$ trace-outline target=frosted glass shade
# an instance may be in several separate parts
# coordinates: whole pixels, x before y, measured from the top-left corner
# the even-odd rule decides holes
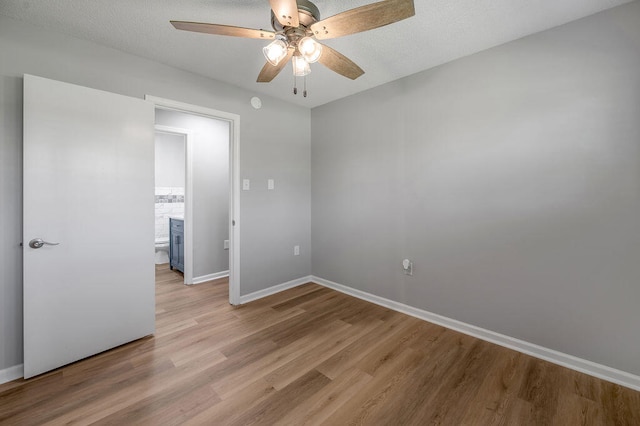
[[[311,71],[309,64],[302,56],[293,56],[292,60],[294,76],[301,77],[299,76],[304,76],[308,75]]]
[[[322,45],[310,37],[304,37],[299,41],[298,45],[298,49],[300,53],[308,63],[314,63],[318,61],[322,53]]]
[[[263,53],[268,62],[273,66],[277,66],[287,55],[287,44],[282,40],[277,39],[263,48]]]

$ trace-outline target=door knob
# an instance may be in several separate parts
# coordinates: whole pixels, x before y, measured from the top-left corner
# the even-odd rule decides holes
[[[40,238],[34,238],[36,239],[32,239],[29,243],[29,247],[36,249],[43,247],[45,245],[59,245],[59,243],[55,242],[47,242]]]

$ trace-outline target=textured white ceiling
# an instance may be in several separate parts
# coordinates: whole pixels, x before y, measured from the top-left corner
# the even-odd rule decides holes
[[[0,14],[35,25],[98,43],[248,89],[257,94],[266,94],[307,107],[314,107],[524,36],[551,28],[630,1],[626,0],[415,0],[416,16],[389,26],[337,39],[327,40],[326,44],[346,55],[365,70],[365,74],[354,82],[328,70],[319,64],[312,64],[312,72],[307,78],[309,97],[292,94],[293,77],[288,67],[271,83],[256,83],[256,78],[264,63],[261,48],[267,43],[260,40],[208,35],[175,30],[168,20],[206,22],[255,28],[270,29],[269,0],[62,0],[48,1],[26,0],[0,0]],[[323,18],[376,1],[372,0],[346,0],[342,1],[314,0]]]

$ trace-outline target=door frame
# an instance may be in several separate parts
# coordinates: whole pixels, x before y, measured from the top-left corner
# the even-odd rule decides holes
[[[193,150],[194,132],[189,129],[175,127],[155,124],[154,128],[156,133],[160,133],[184,136],[185,148],[185,190],[184,229],[184,284],[189,285],[193,284],[193,200],[192,196],[193,192]]]
[[[229,303],[233,305],[240,305],[240,226],[239,222],[240,210],[240,116],[235,114],[200,106],[149,95],[145,95],[145,100],[154,104],[155,108],[181,112],[226,121],[230,124],[229,168],[230,185],[229,196]]]

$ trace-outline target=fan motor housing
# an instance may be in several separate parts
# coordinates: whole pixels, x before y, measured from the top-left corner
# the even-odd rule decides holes
[[[300,26],[307,28],[314,23],[320,20],[320,14],[319,10],[316,5],[311,2],[307,0],[297,0],[298,10],[298,15]],[[285,28],[277,19],[272,9],[271,14],[271,22],[273,29],[277,32],[285,32]]]

